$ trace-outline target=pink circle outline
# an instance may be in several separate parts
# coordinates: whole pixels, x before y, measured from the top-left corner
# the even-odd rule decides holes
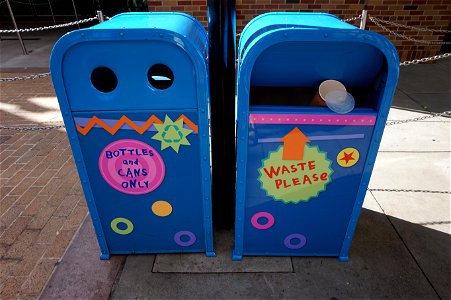
[[[165,166],[164,161],[161,156],[156,149],[144,142],[138,140],[128,139],[122,139],[113,142],[107,145],[101,152],[98,163],[100,172],[103,178],[110,186],[119,191],[126,194],[137,195],[147,194],[147,193],[151,192],[160,186],[164,179],[165,175]],[[148,189],[131,190],[129,191],[123,189],[119,181],[115,179],[116,175],[112,176],[110,171],[112,164],[121,158],[113,159],[111,164],[108,164],[108,160],[105,159],[105,152],[108,151],[115,146],[120,147],[116,145],[120,145],[122,144],[129,144],[124,147],[130,147],[130,143],[133,146],[131,147],[138,146],[151,150],[154,154],[153,156],[148,156],[148,160],[144,160],[146,166],[153,166],[157,171],[153,173],[149,173],[147,177],[152,184]]]
[[[251,219],[251,224],[257,229],[263,230],[268,229],[274,225],[275,220],[273,215],[267,212],[259,212],[255,214],[254,214]],[[257,223],[259,218],[266,218],[267,220],[268,221],[264,224]]]

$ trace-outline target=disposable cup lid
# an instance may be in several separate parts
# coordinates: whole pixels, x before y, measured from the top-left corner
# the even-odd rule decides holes
[[[354,109],[355,103],[355,101],[352,95],[345,91],[339,90],[335,90],[330,92],[325,96],[325,102],[328,107],[333,111],[337,113],[344,114],[350,112]]]

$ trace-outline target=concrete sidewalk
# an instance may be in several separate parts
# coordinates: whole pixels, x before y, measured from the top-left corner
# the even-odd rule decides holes
[[[98,260],[99,250],[90,219],[86,218],[86,207],[64,129],[30,132],[0,130],[0,299],[130,299],[134,298],[167,299],[212,299],[323,298],[333,299],[348,298],[367,298],[446,299],[451,297],[450,282],[451,223],[450,210],[450,118],[439,117],[421,121],[387,126],[350,253],[351,262],[341,263],[334,258],[284,257],[245,257],[240,263],[230,260],[233,243],[233,231],[215,231],[217,258],[207,258],[202,254],[114,256],[108,261]],[[401,74],[389,120],[403,120],[450,110],[451,74],[451,59],[447,58],[432,64],[401,67]],[[50,78],[0,84],[0,124],[9,126],[59,124],[61,119]],[[34,57],[4,56],[2,51],[1,77],[24,75],[19,73],[4,73],[23,71],[26,66],[33,66],[33,71],[47,71],[49,48],[47,39],[54,41],[56,37],[42,37],[43,43],[35,43]],[[20,51],[20,47],[11,47],[9,51]]]

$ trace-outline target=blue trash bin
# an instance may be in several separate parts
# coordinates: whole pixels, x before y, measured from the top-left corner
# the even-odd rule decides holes
[[[335,256],[344,261],[348,260],[348,252],[362,206],[398,78],[399,62],[396,50],[386,38],[373,32],[361,30],[340,20],[333,15],[318,13],[268,13],[260,16],[251,21],[242,32],[239,45],[237,143],[237,179],[235,245],[232,259],[241,259],[243,255],[308,256]],[[326,96],[321,95],[320,84],[331,79],[339,86],[329,91]],[[313,106],[320,97],[327,106]],[[334,106],[338,100],[343,101],[338,107]]]
[[[190,16],[179,13],[125,13],[90,28],[74,31],[62,37],[54,47],[51,58],[52,77],[74,157],[101,250],[101,259],[108,259],[111,254],[178,252],[205,252],[210,256],[214,255],[211,210],[211,190],[208,115],[209,85],[207,59],[207,33],[200,23]]]

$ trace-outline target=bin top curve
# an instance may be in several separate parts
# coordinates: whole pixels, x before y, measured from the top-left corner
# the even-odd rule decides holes
[[[289,32],[293,32],[297,35],[294,39],[298,41],[324,42],[360,42],[369,44],[383,52],[389,62],[399,64],[399,60],[396,50],[389,40],[383,36],[377,33],[360,29],[341,20],[337,17],[333,15],[325,13],[298,13],[294,12],[290,13],[283,12],[281,13],[267,13],[259,16],[250,21],[244,29],[240,37],[238,52],[240,64],[251,51],[252,46],[257,44],[266,48],[277,43],[284,42],[279,36],[275,37],[273,33],[283,33],[284,37],[288,41],[293,41],[291,37],[286,38]],[[270,36],[270,41],[266,40],[264,47],[261,42]]]

